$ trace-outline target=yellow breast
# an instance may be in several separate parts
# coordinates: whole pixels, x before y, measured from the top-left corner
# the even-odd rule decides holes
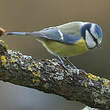
[[[61,56],[68,56],[68,57],[81,54],[86,52],[88,49],[86,45],[85,41],[83,38],[76,43],[71,45],[69,44],[61,43],[56,41],[45,39],[40,39],[40,40],[43,44],[46,49],[51,53],[53,54],[57,54]]]

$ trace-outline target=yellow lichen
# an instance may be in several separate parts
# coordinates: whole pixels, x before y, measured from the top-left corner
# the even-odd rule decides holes
[[[4,43],[3,45],[6,49],[7,51],[8,49],[8,45]]]
[[[37,67],[38,65],[35,63],[31,63],[31,66]]]
[[[19,56],[14,55],[15,58],[19,58]]]
[[[41,81],[38,79],[32,79],[33,84],[34,83],[38,82],[37,83]]]
[[[32,68],[30,67],[27,69],[30,71],[32,71]]]
[[[4,41],[2,40],[0,40],[1,43],[4,43]]]
[[[20,52],[15,49],[12,51],[16,52]]]
[[[44,59],[47,61],[49,61],[49,59]]]
[[[11,56],[10,61],[11,63],[15,63],[15,61]]]
[[[87,84],[85,82],[84,86],[87,88]]]
[[[106,81],[105,80],[104,85],[108,86],[110,84],[108,83],[110,82]]]
[[[109,86],[110,82],[108,79],[102,78],[103,80],[103,82],[105,86]]]
[[[2,46],[7,50],[8,49],[8,45],[2,40],[0,40],[0,43],[2,43]]]
[[[6,65],[6,57],[5,56],[1,56],[1,61],[3,66]]]
[[[40,77],[40,72],[38,71],[34,72],[33,71],[33,75],[36,77]]]
[[[90,73],[88,73],[88,78],[93,80],[98,81],[100,77],[98,76],[96,76]]]
[[[70,77],[70,80],[72,80],[74,79]]]
[[[38,65],[35,63],[33,63],[33,66],[37,67]]]

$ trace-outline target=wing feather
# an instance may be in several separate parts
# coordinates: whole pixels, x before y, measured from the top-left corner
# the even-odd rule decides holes
[[[81,36],[77,36],[72,34],[66,34],[59,29],[60,28],[54,27],[49,27],[51,28],[47,28],[40,31],[37,33],[41,34],[40,38],[41,37],[48,39],[53,40],[64,43],[69,44],[73,44],[80,40],[81,38]]]

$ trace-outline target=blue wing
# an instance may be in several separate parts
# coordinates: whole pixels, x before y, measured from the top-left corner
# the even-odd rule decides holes
[[[47,39],[53,40],[64,43],[69,44],[73,44],[81,39],[81,36],[78,36],[70,34],[66,34],[60,31],[60,29],[56,27],[49,27],[51,28],[47,28],[40,31],[37,33],[42,34],[39,36]]]

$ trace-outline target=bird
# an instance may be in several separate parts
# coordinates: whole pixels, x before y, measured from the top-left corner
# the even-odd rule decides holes
[[[64,68],[66,68],[64,61],[66,61],[70,63],[73,67],[75,69],[79,69],[67,58],[74,56],[82,54],[88,51],[89,50],[93,49],[97,47],[99,48],[101,47],[103,35],[101,27],[98,24],[90,22],[74,21],[72,22],[66,23],[61,25],[45,28],[39,31],[27,32],[6,32],[6,35],[15,35],[20,36],[18,35],[28,36],[32,36],[36,37],[37,40],[41,42],[48,52],[58,57],[60,61]]]

